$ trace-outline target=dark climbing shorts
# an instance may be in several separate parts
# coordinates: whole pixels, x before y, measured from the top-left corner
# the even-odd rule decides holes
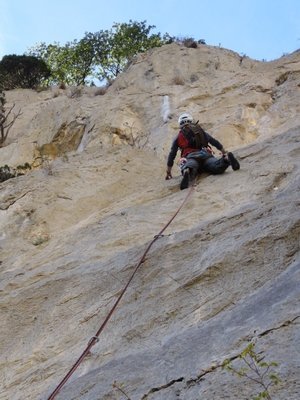
[[[215,157],[210,153],[204,149],[196,152],[189,153],[186,157],[187,161],[184,165],[182,171],[187,168],[190,168],[198,172],[196,173],[207,172],[213,174],[220,174],[224,172],[228,168],[229,164],[228,160],[223,157],[219,158],[219,159]]]

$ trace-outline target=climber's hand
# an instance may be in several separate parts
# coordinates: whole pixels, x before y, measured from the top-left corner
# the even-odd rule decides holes
[[[168,167],[166,172],[166,176],[165,179],[167,180],[172,179],[171,167]]]

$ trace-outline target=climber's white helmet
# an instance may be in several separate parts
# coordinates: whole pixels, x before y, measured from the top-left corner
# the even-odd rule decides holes
[[[191,123],[193,122],[193,118],[190,114],[186,113],[184,113],[180,115],[178,121],[179,127],[181,128],[187,124]]]

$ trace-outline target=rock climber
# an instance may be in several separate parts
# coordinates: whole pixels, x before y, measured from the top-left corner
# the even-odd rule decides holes
[[[168,156],[167,163],[166,180],[173,178],[171,172],[178,149],[181,150],[180,168],[183,177],[180,184],[180,189],[182,190],[188,188],[190,183],[194,181],[197,175],[202,172],[207,172],[213,174],[223,174],[230,164],[232,169],[236,170],[240,169],[240,165],[238,161],[235,157],[232,152],[226,152],[222,144],[216,139],[202,129],[198,122],[194,122],[193,118],[189,113],[184,113],[179,116],[178,122],[180,130],[173,142]],[[222,158],[217,158],[214,156],[210,145],[216,147],[222,154]]]

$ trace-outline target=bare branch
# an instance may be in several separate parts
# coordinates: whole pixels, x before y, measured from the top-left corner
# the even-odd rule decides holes
[[[15,104],[14,104],[7,110],[6,111],[4,107],[1,108],[0,113],[0,146],[1,148],[6,140],[11,128],[15,122],[18,117],[19,117],[22,113],[20,109],[16,114],[13,114],[12,119],[9,123],[8,119],[12,113],[15,106]]]

